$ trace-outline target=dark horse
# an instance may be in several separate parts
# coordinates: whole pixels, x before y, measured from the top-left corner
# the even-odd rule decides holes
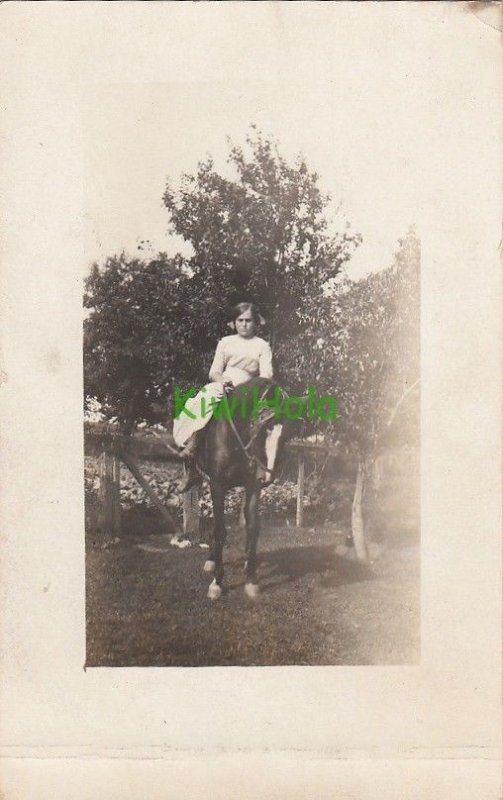
[[[215,600],[221,596],[224,573],[223,560],[223,551],[226,535],[224,520],[224,504],[227,491],[232,487],[243,486],[245,490],[246,552],[246,594],[252,598],[260,594],[256,576],[257,562],[257,544],[259,533],[259,505],[261,489],[273,480],[280,450],[286,439],[293,431],[293,424],[276,413],[271,404],[281,391],[276,383],[262,378],[254,378],[227,393],[227,407],[232,413],[222,414],[215,413],[204,430],[204,435],[196,456],[197,467],[209,477],[214,519],[214,526],[210,539],[210,552],[204,567],[205,571],[214,573],[214,579],[208,590],[208,597]],[[259,397],[261,409],[252,403]]]

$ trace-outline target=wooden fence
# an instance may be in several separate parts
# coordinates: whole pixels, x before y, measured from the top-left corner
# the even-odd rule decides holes
[[[167,531],[177,536],[181,534],[175,520],[143,474],[138,461],[138,451],[142,451],[138,439],[124,437],[107,433],[86,433],[86,440],[94,440],[94,449],[98,454],[100,512],[100,526],[109,533],[119,535],[121,527],[120,481],[122,464],[128,469],[162,516]],[[328,457],[338,455],[337,448],[298,440],[289,442],[286,446],[286,452],[297,456],[297,479],[296,526],[303,527],[303,507],[305,476],[305,463],[306,455],[323,454]],[[197,486],[183,495],[183,535],[188,536],[199,534],[200,524],[199,493]],[[166,441],[149,442],[149,456],[162,461],[179,463],[181,468],[185,469],[182,461],[175,450]],[[244,525],[244,514],[241,508],[240,525]]]

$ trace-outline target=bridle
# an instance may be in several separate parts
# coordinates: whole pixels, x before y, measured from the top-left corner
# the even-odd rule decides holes
[[[249,449],[265,426],[269,421],[275,417],[275,412],[272,412],[262,419],[261,423],[256,426],[256,430],[251,435],[249,441],[245,444],[242,439],[230,414],[228,421],[236,439],[241,449],[248,460],[249,466],[258,465],[267,473],[268,467],[262,463],[258,456],[249,452]],[[259,403],[262,403],[273,384],[268,381],[259,399]],[[287,394],[283,390],[280,390],[283,396]]]

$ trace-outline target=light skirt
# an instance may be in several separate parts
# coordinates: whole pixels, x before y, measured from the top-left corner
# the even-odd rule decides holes
[[[220,400],[224,393],[223,384],[219,382],[211,382],[201,389],[194,398],[189,398],[185,404],[185,408],[194,415],[194,419],[182,412],[174,421],[173,432],[174,441],[180,447],[184,446],[192,434],[205,427],[212,417],[214,404]],[[238,367],[227,367],[223,374],[224,379],[232,382],[235,387],[251,379],[252,374]]]
[[[206,426],[212,416],[213,404],[219,401],[223,395],[223,384],[219,382],[213,382],[208,384],[193,397],[188,399],[185,405],[185,409],[195,417],[194,419],[184,412],[174,419],[173,432],[174,441],[180,447],[184,446],[192,434]]]

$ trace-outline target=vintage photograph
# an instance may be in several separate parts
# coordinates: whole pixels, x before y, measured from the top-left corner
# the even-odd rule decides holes
[[[501,3],[403,2],[239,2],[3,3],[0,33],[2,187],[0,400],[1,522],[1,797],[28,800],[116,798],[244,800],[376,800],[493,800],[501,795],[501,56]]]
[[[334,104],[334,87],[230,85],[115,87],[94,95],[88,103],[85,132],[88,268],[84,298],[84,414],[85,448],[87,666],[340,665],[415,664],[419,658],[419,566],[420,241],[415,226],[413,198],[407,195],[408,164],[402,152],[396,165],[386,147],[386,129],[371,131],[362,109],[351,95]],[[386,183],[377,178],[386,169]]]

